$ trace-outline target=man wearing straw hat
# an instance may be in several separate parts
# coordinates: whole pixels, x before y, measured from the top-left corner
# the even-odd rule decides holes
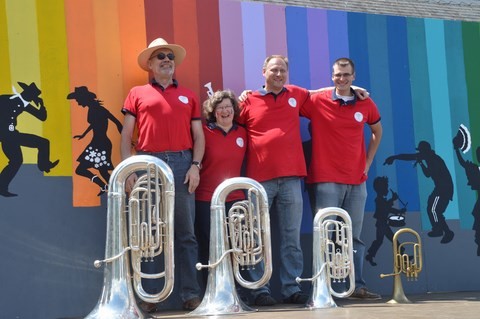
[[[175,184],[175,245],[178,251],[175,263],[179,269],[180,279],[180,295],[185,310],[194,310],[200,303],[200,292],[195,265],[197,258],[197,243],[194,233],[195,210],[194,192],[199,183],[199,173],[204,152],[205,144],[201,121],[200,104],[197,96],[190,90],[180,85],[177,80],[173,78],[175,67],[181,64],[187,52],[181,45],[169,44],[162,38],[157,38],[145,49],[138,55],[138,65],[146,71],[151,71],[153,78],[149,84],[134,87],[130,91],[125,101],[122,111],[125,115],[121,139],[121,155],[123,160],[129,157],[134,153],[152,155],[161,159],[170,166],[174,174]],[[126,180],[126,191],[130,192],[136,180],[137,176],[133,174]],[[135,126],[138,130],[138,139],[135,144],[135,151],[131,150]],[[146,311],[155,311],[155,306],[147,304]]]

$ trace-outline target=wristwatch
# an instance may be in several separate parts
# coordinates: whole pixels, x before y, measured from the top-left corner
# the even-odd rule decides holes
[[[202,169],[202,165],[201,162],[197,161],[192,161],[192,165],[193,165],[197,166],[200,171]]]

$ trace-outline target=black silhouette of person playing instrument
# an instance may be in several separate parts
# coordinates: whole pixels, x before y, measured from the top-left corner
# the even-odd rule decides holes
[[[406,212],[406,208],[399,209],[394,207],[395,202],[399,199],[398,194],[392,191],[392,198],[386,199],[389,192],[389,183],[387,177],[383,176],[384,177],[376,177],[373,182],[373,187],[377,195],[375,199],[375,212],[373,217],[376,219],[376,238],[372,243],[367,252],[366,259],[372,266],[376,266],[374,259],[378,250],[381,246],[385,237],[392,242],[394,234],[388,222],[389,220],[389,216],[401,216]],[[397,243],[397,247],[401,244]],[[403,250],[399,253],[403,254]]]
[[[2,149],[8,160],[8,164],[3,169],[0,174],[0,195],[6,197],[12,197],[18,195],[9,191],[9,186],[23,163],[23,155],[21,147],[35,148],[38,150],[37,163],[39,170],[47,173],[59,163],[59,159],[53,162],[50,161],[50,141],[44,138],[33,134],[19,132],[17,129],[17,119],[20,114],[27,112],[41,121],[45,121],[47,117],[47,112],[42,98],[40,98],[41,90],[32,82],[29,86],[25,83],[17,82],[23,90],[21,93],[16,92],[13,86],[14,94],[0,95],[0,141],[2,145]]]
[[[441,243],[448,243],[454,238],[454,232],[450,230],[444,216],[444,213],[449,203],[453,197],[453,183],[451,175],[443,159],[432,150],[430,144],[426,141],[420,141],[417,148],[417,152],[412,154],[401,154],[390,156],[385,160],[384,165],[391,165],[394,160],[414,161],[414,168],[418,164],[421,168],[423,173],[427,178],[431,178],[434,184],[434,189],[428,198],[427,211],[430,222],[432,226],[432,230],[428,232],[428,236],[433,237],[442,237]]]
[[[471,161],[466,161],[462,156],[460,150],[464,141],[461,134],[457,134],[453,140],[453,145],[460,165],[464,168],[469,186],[471,187],[471,189],[477,192],[477,198],[472,211],[472,214],[474,218],[474,221],[472,229],[475,231],[475,242],[477,245],[477,256],[480,256],[480,203],[479,199],[480,193],[480,167]],[[480,147],[477,147],[476,154],[477,162],[480,158]]]
[[[107,135],[109,120],[115,124],[120,134],[122,128],[122,124],[110,111],[103,106],[103,102],[97,99],[96,93],[90,92],[86,86],[75,87],[75,91],[68,94],[67,99],[75,99],[80,106],[88,108],[87,119],[89,125],[81,135],[76,135],[72,137],[79,140],[82,139],[91,131],[93,135],[91,141],[77,159],[78,165],[75,172],[79,175],[87,178],[100,187],[98,197],[107,191],[110,177],[110,172],[114,169],[111,158],[112,148],[112,144]],[[91,170],[98,171],[99,175],[96,174]]]

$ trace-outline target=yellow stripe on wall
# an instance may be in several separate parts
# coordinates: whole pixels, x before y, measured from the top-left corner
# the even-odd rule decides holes
[[[10,60],[9,53],[7,20],[6,5],[5,0],[0,0],[0,95],[8,94],[11,92],[10,65]],[[0,153],[0,171],[7,163],[7,158],[1,150]]]
[[[70,104],[66,97],[69,92],[68,57],[67,47],[64,0],[51,0],[47,1],[37,0],[38,33],[40,53],[39,55],[42,96],[48,113],[48,117],[43,126],[43,137],[47,138],[50,142],[50,147],[51,161],[60,159],[58,166],[51,171],[50,175],[61,176],[71,176],[72,159],[71,156],[71,139],[72,141],[70,114]]]
[[[20,93],[22,90],[16,82],[23,82],[29,84],[34,81],[42,91],[42,85],[40,81],[39,51],[38,42],[36,7],[34,0],[6,0],[6,8],[8,36],[8,43],[10,60],[11,76],[11,82]],[[18,123],[17,128],[20,132],[29,133],[42,136],[42,132],[43,122],[25,112],[16,119]],[[22,148],[24,159],[24,163],[37,163],[37,149]],[[9,92],[13,89],[10,87]]]
[[[9,48],[8,39],[7,19],[6,6],[5,0],[0,0],[0,95],[7,94],[11,92],[10,67],[10,60],[8,48]]]

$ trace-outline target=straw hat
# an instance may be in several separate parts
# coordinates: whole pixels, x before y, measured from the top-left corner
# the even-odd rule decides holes
[[[174,61],[176,66],[180,65],[184,58],[186,54],[186,50],[182,46],[174,44],[170,44],[162,38],[157,38],[150,43],[147,48],[140,53],[138,57],[138,63],[141,68],[147,71],[149,71],[148,65],[148,61],[153,53],[158,49],[165,48],[170,49],[174,53],[175,57]]]

